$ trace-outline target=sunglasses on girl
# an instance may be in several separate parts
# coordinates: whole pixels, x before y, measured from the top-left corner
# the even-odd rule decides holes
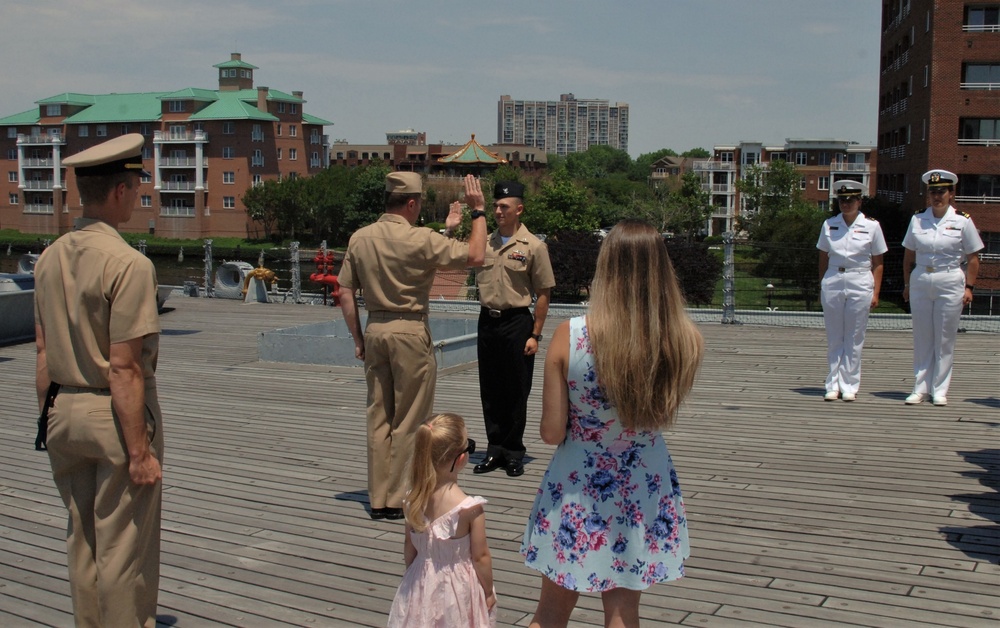
[[[467,442],[467,447],[461,452],[456,457],[451,467],[450,471],[454,471],[455,464],[457,463],[458,458],[460,458],[462,454],[466,453],[471,454],[475,453],[476,444],[474,440],[468,437]]]

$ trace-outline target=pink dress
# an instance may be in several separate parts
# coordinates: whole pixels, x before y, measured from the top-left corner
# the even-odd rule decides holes
[[[471,537],[452,538],[456,531],[461,511],[487,503],[485,498],[469,497],[431,523],[423,532],[411,532],[411,539],[417,551],[416,557],[407,569],[394,598],[388,621],[388,628],[478,628],[496,625],[496,606],[491,610],[487,609],[486,598],[471,559]]]

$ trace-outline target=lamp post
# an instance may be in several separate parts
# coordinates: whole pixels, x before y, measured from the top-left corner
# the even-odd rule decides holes
[[[775,287],[773,284],[769,283],[765,286],[766,295],[767,297],[767,311],[773,311],[772,304],[772,299]]]

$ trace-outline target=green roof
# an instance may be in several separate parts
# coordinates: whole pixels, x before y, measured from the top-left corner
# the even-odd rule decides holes
[[[196,88],[187,88],[178,91],[165,94],[160,97],[161,100],[184,100],[207,101],[214,101],[218,99],[218,92],[215,90]]]
[[[475,135],[473,134],[471,140],[457,151],[437,160],[441,163],[468,164],[500,164],[507,162],[501,156],[486,149],[475,140]]]
[[[155,121],[160,119],[162,107],[160,99],[166,92],[94,95],[95,101],[93,105],[65,119],[66,124],[98,123],[137,122]]]
[[[40,105],[49,104],[91,105],[96,101],[94,95],[75,93],[64,93],[59,95],[53,96],[35,102]]]
[[[27,111],[2,118],[0,118],[0,125],[5,126],[28,125],[37,124],[40,120],[38,108],[37,107]]]
[[[303,99],[291,95],[274,89],[268,89],[267,100],[272,101],[281,101],[297,103],[305,103]],[[240,99],[247,101],[257,102],[258,91],[255,87],[254,89],[248,89],[240,90],[231,93],[237,94]]]
[[[254,69],[258,69],[258,67],[248,63],[241,60],[231,60],[219,64],[215,64],[213,67],[222,69],[237,68]]]
[[[188,119],[195,120],[242,119],[270,121],[278,121],[277,117],[265,112],[260,111],[257,107],[246,102],[235,96],[235,92],[217,92],[219,99],[200,111],[191,115]]]
[[[309,114],[303,113],[302,118],[303,122],[309,124],[313,124],[326,126],[330,126],[334,125],[334,123],[318,117]]]

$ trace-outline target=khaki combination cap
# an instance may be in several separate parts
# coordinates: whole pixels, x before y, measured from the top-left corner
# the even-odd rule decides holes
[[[414,172],[394,172],[386,175],[386,184],[385,191],[391,193],[414,194],[418,194],[422,193],[422,180],[419,174]]]
[[[131,172],[147,177],[151,175],[143,169],[142,149],[145,139],[141,134],[131,133],[104,142],[73,155],[62,161],[65,166],[74,168],[77,176],[106,176],[127,172]]]
[[[958,176],[950,171],[937,169],[926,172],[922,176],[922,180],[929,188],[954,186],[957,184]]]

